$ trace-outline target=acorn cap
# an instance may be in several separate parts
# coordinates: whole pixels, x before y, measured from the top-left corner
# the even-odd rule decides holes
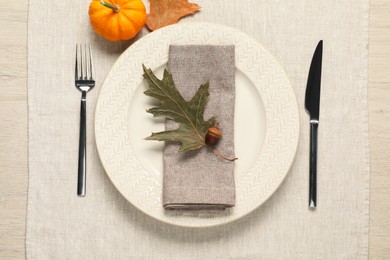
[[[211,146],[215,146],[218,143],[222,136],[222,132],[217,128],[216,127],[212,127],[210,128],[209,128],[207,133],[205,137],[205,141],[207,145]]]

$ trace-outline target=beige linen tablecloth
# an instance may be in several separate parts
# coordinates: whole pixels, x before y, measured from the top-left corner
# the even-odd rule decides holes
[[[321,259],[366,259],[368,254],[369,175],[367,89],[368,0],[347,1],[343,0],[248,1],[234,0],[197,0],[203,9],[193,17],[187,17],[186,21],[193,20],[215,22],[234,27],[247,33],[269,48],[286,70],[296,91],[301,113],[301,134],[296,159],[288,176],[278,191],[261,207],[245,218],[225,226],[198,230],[174,227],[152,219],[137,210],[120,195],[109,181],[100,163],[94,142],[93,123],[94,107],[101,84],[114,61],[131,42],[110,43],[95,35],[88,24],[88,1],[56,1],[30,0],[28,47],[29,150],[29,180],[26,247],[28,259]],[[76,196],[76,188],[80,93],[75,89],[73,80],[75,43],[90,42],[94,46],[98,85],[88,96],[88,166],[87,197],[82,199]],[[307,206],[308,187],[309,119],[305,112],[303,103],[308,69],[315,46],[320,39],[324,39],[324,53],[318,168],[318,208],[311,212]]]

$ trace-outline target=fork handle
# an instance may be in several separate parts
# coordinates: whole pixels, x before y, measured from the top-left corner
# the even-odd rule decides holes
[[[81,103],[80,118],[80,126],[79,147],[78,170],[77,195],[83,197],[86,195],[86,95],[87,91],[82,91]]]

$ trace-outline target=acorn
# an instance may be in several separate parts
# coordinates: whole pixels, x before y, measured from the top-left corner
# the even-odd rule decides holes
[[[215,146],[219,141],[222,137],[222,133],[218,128],[214,127],[209,127],[205,137],[205,143],[209,146]]]

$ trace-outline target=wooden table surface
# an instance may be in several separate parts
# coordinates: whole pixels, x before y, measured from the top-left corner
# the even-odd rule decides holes
[[[0,6],[0,82],[2,82],[0,89],[0,230],[0,259],[25,259],[25,227],[28,177],[28,119],[27,96],[27,32],[28,0],[14,0]],[[369,78],[369,126],[371,175],[370,200],[370,219],[369,252],[370,259],[390,259],[390,0],[370,0],[370,7]]]

